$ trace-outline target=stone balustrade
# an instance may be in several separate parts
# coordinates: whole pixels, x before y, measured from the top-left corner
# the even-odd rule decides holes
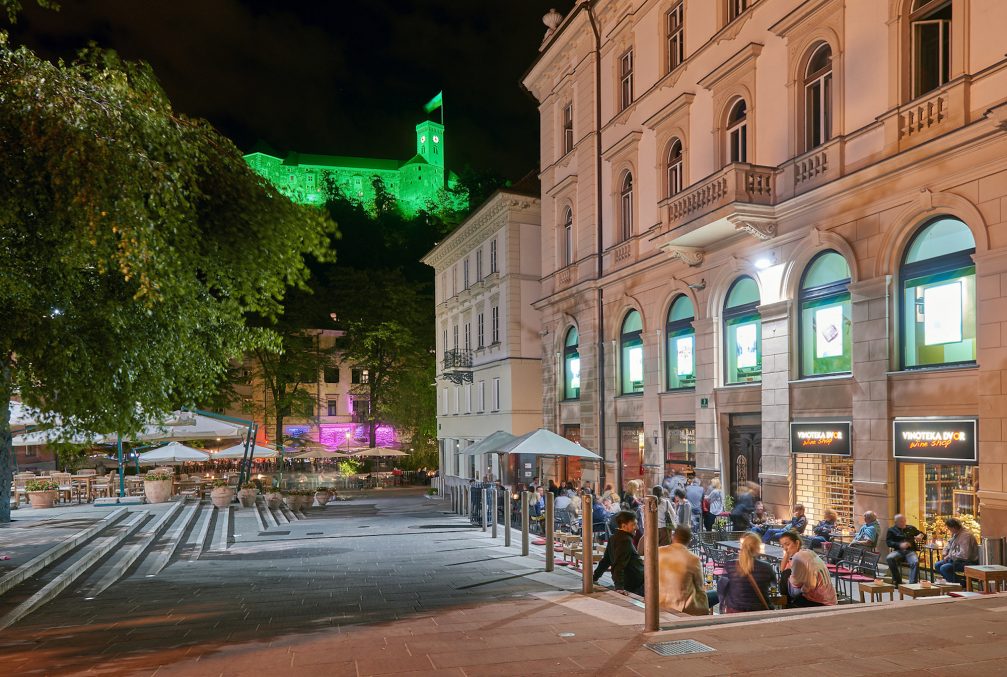
[[[660,204],[667,209],[666,219],[668,228],[674,229],[688,222],[711,213],[731,203],[745,203],[763,205],[772,205],[775,200],[775,168],[739,163],[732,163],[713,175],[665,200]]]

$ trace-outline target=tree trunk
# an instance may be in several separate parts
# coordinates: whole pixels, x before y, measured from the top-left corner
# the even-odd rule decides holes
[[[2,400],[2,410],[0,410],[0,523],[10,523],[11,517],[10,500],[14,469],[14,452],[12,442],[12,432],[10,422],[10,401],[13,391],[11,380],[11,368],[9,364],[4,364],[0,369],[0,400]]]

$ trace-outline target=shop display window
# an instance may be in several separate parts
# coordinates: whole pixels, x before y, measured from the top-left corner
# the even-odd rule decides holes
[[[564,379],[564,399],[579,399],[580,395],[581,369],[581,362],[579,352],[579,336],[576,327],[571,327],[568,331],[565,339],[563,363]]]
[[[794,454],[795,491],[796,502],[801,503],[805,506],[809,522],[812,526],[824,518],[824,509],[829,508],[835,510],[838,516],[838,527],[851,529],[856,527],[853,509],[852,480],[853,476],[853,458],[845,456],[810,454]]]
[[[844,257],[833,251],[826,251],[815,257],[804,273],[800,291],[800,364],[802,377],[849,373],[851,369],[852,341],[852,309],[848,285],[850,281],[850,269]]]
[[[727,384],[735,384],[761,381],[762,356],[761,351],[761,319],[757,310],[760,300],[758,286],[751,277],[743,276],[734,282],[727,296],[724,313],[724,327],[726,359],[726,371],[725,380]]]
[[[692,323],[694,319],[694,308],[691,299],[684,294],[675,299],[669,310],[666,327],[667,379],[667,386],[669,390],[695,387],[696,372],[695,353],[695,333]]]
[[[902,363],[905,368],[974,363],[976,359],[976,297],[975,266],[971,258],[975,251],[975,243],[969,227],[958,219],[941,217],[926,223],[915,236],[906,251],[900,273],[903,306],[901,316]]]
[[[978,522],[980,517],[978,495],[978,466],[974,465],[918,463],[900,462],[899,467],[899,488],[900,510],[912,524],[917,525],[921,530],[942,532],[943,528],[938,523],[946,517],[957,517],[964,522]]]
[[[621,458],[622,466],[622,479],[623,487],[630,480],[643,478],[643,464],[645,448],[645,433],[642,423],[625,423],[619,425]]]
[[[643,392],[644,380],[644,357],[642,333],[642,320],[638,311],[632,310],[626,316],[622,324],[621,337],[621,368],[622,394],[635,394]]]
[[[688,476],[693,470],[696,464],[696,430],[694,422],[665,422],[664,427],[665,456],[664,463],[664,476],[673,476],[677,474]]]

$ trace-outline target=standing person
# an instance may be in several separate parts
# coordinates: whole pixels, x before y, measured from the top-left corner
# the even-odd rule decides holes
[[[555,499],[560,496],[561,490],[560,488],[552,478],[548,482],[548,486],[547,491],[553,494]]]
[[[702,565],[698,557],[687,550],[693,534],[685,525],[674,528],[671,544],[660,547],[658,556],[660,601],[660,607],[694,615],[709,615],[711,603],[705,587]]]
[[[773,540],[777,539],[785,533],[792,530],[798,534],[803,534],[807,526],[808,522],[803,504],[795,504],[793,507],[793,514],[790,520],[784,523],[780,529],[768,529],[764,534],[762,539],[764,543],[769,543]]]
[[[944,520],[949,530],[951,537],[942,553],[942,559],[935,563],[935,568],[947,582],[959,582],[957,574],[962,573],[965,566],[978,564],[979,558],[979,546],[975,535],[963,526],[959,519],[953,518],[948,518]]]
[[[652,488],[652,493],[657,499],[657,513],[658,541],[660,546],[666,546],[672,544],[672,532],[679,525],[676,520],[676,513],[671,503],[665,495],[662,486],[659,485]]]
[[[775,571],[771,565],[758,559],[760,553],[761,543],[756,534],[746,533],[741,537],[739,559],[725,563],[726,574],[718,580],[718,595],[722,613],[732,613],[769,610],[770,587],[777,579]]]
[[[615,516],[616,529],[609,540],[603,557],[594,572],[593,578],[596,583],[607,569],[611,569],[612,578],[617,590],[625,590],[639,595],[643,595],[644,573],[643,561],[635,547],[633,539],[638,527],[636,514],[630,511],[622,511]]]
[[[675,510],[675,522],[679,525],[689,525],[691,521],[691,507],[683,489],[675,489],[673,496],[673,506]]]
[[[886,544],[890,550],[886,558],[892,578],[893,585],[897,587],[902,584],[902,576],[901,566],[904,561],[909,566],[909,583],[914,584],[918,582],[918,574],[919,560],[917,550],[917,538],[923,534],[917,527],[907,524],[906,518],[902,513],[894,516],[893,524],[886,533]]]
[[[826,508],[823,512],[824,517],[813,529],[813,535],[810,539],[814,547],[823,547],[826,542],[832,543],[838,517],[836,511],[830,508]]]
[[[708,508],[703,513],[704,526],[707,531],[711,531],[716,520],[724,510],[724,499],[720,481],[717,477],[710,480],[710,487],[705,499]]]
[[[755,508],[755,497],[753,492],[746,487],[739,487],[738,492],[735,498],[735,503],[730,513],[733,531],[747,531],[752,527],[751,517]]]
[[[643,481],[636,479],[628,481],[626,490],[623,495],[622,502],[622,509],[634,512],[637,516],[637,522],[641,532],[637,534],[637,540],[642,535],[643,521],[643,505],[642,501],[643,495]]]
[[[832,582],[831,575],[824,562],[816,553],[806,549],[802,549],[800,537],[795,531],[787,531],[779,536],[780,545],[784,552],[784,557],[781,563],[781,587],[788,599],[788,608],[824,606],[833,606],[838,604],[838,597]]]
[[[851,543],[853,545],[876,551],[879,535],[879,527],[876,515],[873,511],[866,511],[863,516],[864,523],[857,531]]]
[[[702,506],[704,495],[704,491],[700,481],[695,475],[685,490],[687,498],[689,502],[691,511],[691,522],[693,531],[697,533],[702,530]]]

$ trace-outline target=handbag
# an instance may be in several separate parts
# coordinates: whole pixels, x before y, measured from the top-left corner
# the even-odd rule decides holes
[[[750,572],[746,576],[749,582],[753,588],[756,592],[765,610],[770,610],[771,608],[767,602],[760,589]]]

